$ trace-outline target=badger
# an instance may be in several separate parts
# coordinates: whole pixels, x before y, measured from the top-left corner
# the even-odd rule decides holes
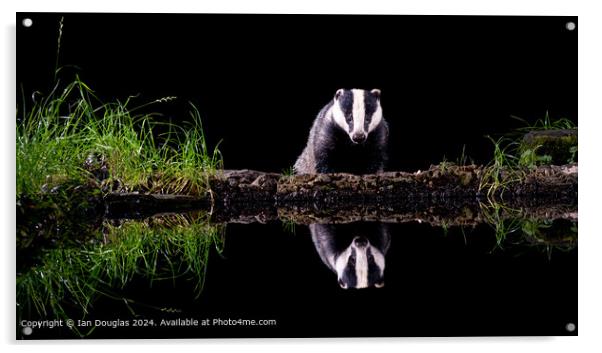
[[[338,89],[333,98],[319,113],[312,126],[306,146],[294,165],[294,174],[307,174],[341,172],[356,174],[367,174],[383,172],[387,158],[386,152],[388,136],[388,126],[383,117],[380,101],[381,90],[375,89],[370,91],[359,89]]]
[[[335,225],[329,224],[313,224],[309,226],[314,245],[323,263],[336,274],[339,286],[344,289],[353,288],[358,289],[372,287],[380,288],[384,286],[385,255],[390,245],[390,237],[387,225],[379,222],[357,222],[353,223]]]

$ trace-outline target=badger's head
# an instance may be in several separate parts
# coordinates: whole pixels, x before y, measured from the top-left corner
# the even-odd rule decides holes
[[[384,286],[385,255],[377,247],[373,246],[367,238],[362,236],[355,236],[348,247],[334,259],[334,268],[338,278],[338,282],[341,287],[345,289],[350,288],[359,288],[375,287],[380,288]]]
[[[382,121],[382,109],[380,103],[380,89],[374,89],[370,91],[359,89],[354,89],[348,90],[344,89],[340,89],[335,92],[334,102],[332,110],[332,116],[335,123],[348,134],[351,141],[355,144],[363,143],[367,140],[368,136]]]

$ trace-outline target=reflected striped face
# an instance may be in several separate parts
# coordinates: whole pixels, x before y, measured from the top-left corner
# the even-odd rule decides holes
[[[359,288],[375,287],[380,288],[384,286],[385,255],[377,248],[372,245],[367,238],[356,236],[353,240],[349,247],[335,258],[335,268],[338,278],[338,282],[341,287],[345,289],[350,288]]]
[[[353,143],[362,143],[366,141],[370,132],[371,132],[382,122],[382,109],[380,103],[380,90],[376,89],[370,91],[359,89],[352,89],[350,90],[340,89],[335,93],[334,103],[332,109],[332,117],[337,126],[346,131]]]

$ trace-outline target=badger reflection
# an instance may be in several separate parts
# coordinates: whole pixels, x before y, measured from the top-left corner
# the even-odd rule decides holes
[[[343,288],[360,288],[375,287],[380,288],[384,286],[385,255],[390,245],[390,237],[387,225],[376,222],[357,222],[346,224],[313,224],[309,226],[314,245],[321,259],[332,271],[336,273],[339,285]]]

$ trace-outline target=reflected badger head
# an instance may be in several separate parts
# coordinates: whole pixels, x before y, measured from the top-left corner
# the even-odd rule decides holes
[[[309,225],[315,247],[322,260],[332,271],[336,273],[339,286],[344,289],[353,288],[358,289],[372,287],[380,288],[384,286],[385,255],[391,242],[387,226],[383,224],[374,222],[357,222],[348,224],[334,225],[327,225],[315,224]]]
[[[337,274],[339,284],[343,289],[351,288],[365,288],[373,286],[379,288],[384,287],[384,278],[385,258],[384,253],[370,243],[368,239],[362,236],[356,236],[346,250],[334,257],[335,271]]]
[[[359,89],[340,89],[336,91],[332,108],[332,118],[337,126],[347,133],[352,143],[356,144],[360,144],[365,142],[372,131],[376,129],[383,120],[382,109],[380,103],[380,90],[374,89],[370,91]]]

